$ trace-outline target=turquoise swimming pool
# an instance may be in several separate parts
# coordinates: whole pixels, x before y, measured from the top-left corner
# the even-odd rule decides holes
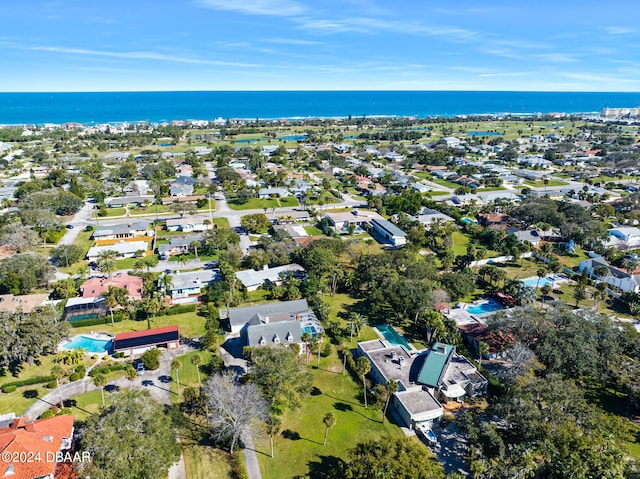
[[[471,314],[485,314],[497,311],[503,309],[503,305],[491,298],[487,301],[479,304],[473,305],[469,305],[466,309],[467,312]]]
[[[112,347],[112,340],[98,339],[80,335],[74,338],[63,346],[65,349],[83,349],[91,353],[104,353],[109,351]]]
[[[546,285],[550,285],[559,278],[555,276],[555,281],[553,275],[549,276],[538,279],[537,277],[531,278],[524,280],[520,280],[527,286],[534,287],[534,288],[538,287],[542,287]]]
[[[374,327],[379,331],[382,336],[393,346],[402,346],[409,351],[412,348],[402,335],[399,334],[391,325],[385,324],[381,324]]]

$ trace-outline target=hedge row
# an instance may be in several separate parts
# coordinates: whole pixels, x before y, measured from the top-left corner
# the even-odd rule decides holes
[[[104,325],[111,323],[111,319],[110,314],[106,316],[97,318],[92,318],[81,320],[72,321],[68,321],[71,326],[75,328],[87,326]],[[123,316],[115,314],[114,317],[114,323],[119,322],[123,320]]]
[[[10,382],[9,383],[5,383],[2,387],[3,392],[10,392],[14,391],[18,387],[37,384],[46,383],[50,381],[56,379],[52,376],[39,376],[23,380]],[[10,391],[5,390],[12,387],[16,386]]]
[[[177,305],[166,309],[160,310],[157,314],[157,316],[174,315],[194,312],[198,309],[196,304],[187,304],[185,305]]]
[[[107,374],[114,371],[124,370],[128,364],[118,363],[119,364],[114,364],[110,366],[106,366],[92,369],[89,374],[89,376],[93,377],[99,374]]]

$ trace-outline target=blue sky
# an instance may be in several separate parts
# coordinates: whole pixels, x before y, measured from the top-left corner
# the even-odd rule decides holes
[[[438,2],[427,0],[106,0],[27,0],[0,2],[0,91],[250,90],[526,90],[549,91],[640,91],[640,3],[636,0],[535,0],[501,0]]]

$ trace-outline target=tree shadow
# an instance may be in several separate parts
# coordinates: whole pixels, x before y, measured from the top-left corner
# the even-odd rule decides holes
[[[298,432],[293,431],[288,429],[284,430],[281,434],[285,439],[293,440],[291,441],[297,441],[302,439]]]
[[[335,409],[342,412],[353,411],[353,407],[349,404],[347,404],[343,402],[335,402],[333,406]]]
[[[342,459],[335,456],[319,456],[318,461],[311,461],[308,463],[309,469],[309,473],[307,477],[310,479],[332,479],[339,476],[339,472],[342,468],[344,462]]]
[[[38,391],[34,389],[30,389],[23,392],[23,397],[26,399],[33,399],[38,398]]]
[[[317,396],[322,394],[322,391],[318,388],[314,386],[311,390],[310,393],[311,396]]]

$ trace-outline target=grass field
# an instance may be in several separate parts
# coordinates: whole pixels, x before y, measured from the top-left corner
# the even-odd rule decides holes
[[[547,186],[551,187],[558,186],[566,186],[570,183],[564,182],[566,181],[550,179],[546,185],[543,181],[537,181],[525,180],[524,183],[526,185],[536,187],[543,187]]]
[[[228,204],[231,209],[238,210],[263,209],[268,209],[283,207],[293,207],[298,206],[298,202],[295,197],[288,196],[290,197],[265,199],[253,198],[249,199],[244,203],[240,203],[234,199],[228,201]]]
[[[163,316],[157,316],[156,320],[151,322],[151,328],[178,325],[181,336],[191,338],[204,335],[204,326],[206,319],[204,316],[200,316],[195,312]],[[92,331],[110,334],[114,334],[147,329],[147,321],[139,321],[125,320],[120,322],[116,322],[114,327],[111,325],[109,316],[106,317],[107,324],[103,325],[86,326],[73,329],[74,334],[87,333]]]
[[[341,363],[335,351],[330,357],[321,359],[320,368],[311,367],[313,378],[313,392],[297,410],[289,411],[284,415],[282,422],[282,433],[274,439],[275,458],[271,459],[268,437],[256,438],[255,442],[262,474],[265,479],[280,479],[300,477],[322,477],[322,473],[328,471],[338,458],[346,458],[347,453],[357,442],[380,437],[399,438],[403,435],[399,428],[388,421],[382,422],[382,411],[378,408],[371,406],[365,409],[361,402],[362,398],[362,387],[348,374],[341,374]],[[325,429],[321,420],[328,412],[332,412],[336,418],[336,424],[329,432],[326,446],[322,445]],[[429,453],[425,446],[425,455]]]
[[[311,236],[322,236],[325,234],[320,229],[314,226],[305,226],[304,228],[307,233]]]

